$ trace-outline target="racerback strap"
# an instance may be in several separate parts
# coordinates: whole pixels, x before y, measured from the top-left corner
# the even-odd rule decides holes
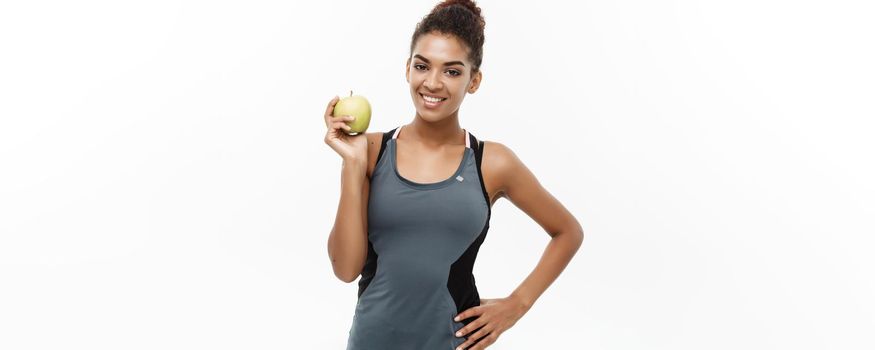
[[[484,141],[478,141],[474,135],[469,133],[470,141],[471,145],[476,145],[474,148],[476,162],[476,166],[477,172],[481,187],[482,193],[484,197],[489,208],[489,215],[491,218],[491,204],[490,199],[485,187],[485,182],[484,184],[481,168],[482,158],[484,146]],[[487,223],[488,226],[488,220]]]
[[[396,128],[389,131],[383,133],[382,138],[381,145],[375,164],[379,164],[379,161],[386,147],[386,145],[389,139],[391,139],[393,135],[398,128]]]

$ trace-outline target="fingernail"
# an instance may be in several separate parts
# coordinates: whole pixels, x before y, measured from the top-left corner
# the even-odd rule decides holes
[[[458,337],[461,336],[461,332],[457,332],[454,334]]]
[[[457,316],[453,319],[456,321],[459,321],[459,319],[460,321],[459,316]]]

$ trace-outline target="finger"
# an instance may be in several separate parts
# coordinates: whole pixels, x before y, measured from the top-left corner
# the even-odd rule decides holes
[[[473,332],[487,323],[486,320],[481,317],[479,317],[463,327],[458,331],[456,333],[457,336],[464,336],[469,333]]]
[[[355,118],[351,116],[341,115],[342,116],[333,117],[329,117],[326,121],[326,126],[330,126],[332,124],[336,122],[350,122],[354,120]]]
[[[331,116],[333,112],[334,106],[339,98],[340,97],[336,96],[329,101],[327,106],[326,108],[325,117],[326,119],[330,117]]]
[[[482,350],[491,345],[497,340],[497,336],[494,332],[485,336],[472,347],[468,350]]]
[[[478,345],[482,342],[481,338],[489,333],[484,329],[480,329],[480,330],[469,336],[465,342],[456,349],[469,349],[469,347]]]
[[[351,121],[355,120],[355,117],[354,116],[342,115],[341,116],[333,117],[330,118],[331,122],[344,121]]]
[[[484,309],[480,306],[477,306],[470,308],[457,315],[453,320],[458,321],[482,314],[483,310]]]
[[[351,130],[351,127],[347,124],[343,122],[335,122],[333,123],[332,124],[332,128],[335,129],[340,129]]]

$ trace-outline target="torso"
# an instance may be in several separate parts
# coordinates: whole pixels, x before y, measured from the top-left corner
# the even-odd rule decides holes
[[[412,181],[423,183],[430,183],[440,181],[452,175],[458,166],[466,147],[464,144],[446,146],[442,149],[436,150],[418,146],[414,143],[399,138],[395,140],[399,145],[397,157],[397,165],[399,173],[404,177]],[[481,166],[484,186],[490,198],[490,207],[502,195],[498,178],[491,165],[490,158],[490,141],[484,141],[484,152]],[[382,133],[365,133],[368,140],[368,164],[367,175],[370,180],[375,167],[381,143]]]
[[[397,137],[401,129],[396,129],[383,146],[381,133],[367,138],[369,142],[367,222],[368,251],[358,284],[358,299],[349,333],[347,350],[383,349],[388,350],[427,349],[454,349],[466,340],[453,334],[471,322],[472,318],[456,321],[452,317],[463,311],[480,305],[481,300],[473,277],[473,267],[479,248],[487,235],[491,213],[490,192],[493,202],[499,186],[495,174],[484,176],[485,155],[490,151],[484,146],[483,158],[477,167],[477,139],[467,132],[464,144],[431,148],[423,147],[412,140]],[[503,146],[496,143],[496,160],[500,161]],[[376,161],[379,152],[383,157]]]

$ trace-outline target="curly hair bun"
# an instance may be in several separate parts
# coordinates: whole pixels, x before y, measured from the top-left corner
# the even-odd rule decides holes
[[[441,9],[454,5],[458,5],[462,6],[466,8],[474,14],[479,20],[481,27],[485,27],[485,21],[481,14],[481,10],[474,1],[470,0],[446,0],[435,6],[431,13],[434,13]]]
[[[473,63],[472,72],[477,72],[481,66],[483,46],[485,41],[484,31],[485,27],[485,22],[480,9],[473,0],[445,0],[434,7],[417,25],[411,39],[410,50],[411,57],[417,39],[422,35],[434,32],[455,36],[469,48],[468,58]]]

